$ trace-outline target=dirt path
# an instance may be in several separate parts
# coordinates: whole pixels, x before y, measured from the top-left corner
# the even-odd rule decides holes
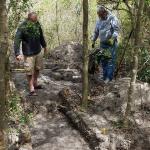
[[[82,63],[81,64],[82,57],[81,50],[82,48],[77,44],[73,45],[65,45],[55,49],[55,50],[49,57],[45,62],[45,68],[40,77],[39,82],[46,88],[38,91],[38,97],[28,97],[27,85],[26,78],[24,73],[14,73],[13,77],[16,87],[21,94],[25,97],[26,103],[28,106],[27,110],[33,113],[33,120],[31,123],[30,127],[33,149],[36,150],[89,150],[89,145],[83,139],[83,138],[78,131],[74,130],[68,122],[65,116],[58,111],[57,106],[59,103],[60,99],[57,94],[64,88],[69,88],[78,94],[74,93],[78,98],[74,99],[71,94],[70,98],[74,101],[80,102],[79,98],[81,93],[81,72],[80,74]],[[129,86],[129,78],[122,78],[115,81],[104,87],[96,81],[96,83],[90,83],[90,88],[91,100],[89,104],[88,111],[82,116],[88,125],[96,134],[98,136],[103,139],[103,141],[100,146],[101,150],[106,150],[110,149],[115,150],[119,149],[122,150],[150,150],[150,141],[149,137],[150,129],[149,123],[150,109],[150,88],[148,84],[139,82],[137,83],[136,88],[134,102],[135,111],[133,116],[133,122],[135,122],[135,126],[131,127],[131,131],[124,132],[123,130],[119,129],[121,126],[120,119],[123,115],[125,109],[127,97],[127,90]],[[108,130],[108,133],[104,134],[103,129]],[[72,49],[70,52],[70,47]]]
[[[88,144],[85,142],[78,132],[72,128],[63,115],[58,112],[56,107],[58,99],[58,92],[63,88],[68,86],[72,86],[72,83],[70,82],[61,81],[57,81],[50,79],[50,77],[44,75],[44,71],[43,73],[39,80],[43,84],[45,89],[43,90],[39,90],[38,93],[38,97],[30,97],[26,96],[27,94],[27,84],[25,78],[25,74],[23,73],[14,73],[13,77],[17,88],[21,94],[25,96],[27,102],[30,106],[31,111],[34,113],[33,120],[33,121],[30,126],[31,134],[33,149],[36,150],[89,150]]]

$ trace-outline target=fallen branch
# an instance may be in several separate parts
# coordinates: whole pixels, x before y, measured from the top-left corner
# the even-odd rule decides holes
[[[63,113],[67,118],[69,121],[73,126],[74,127],[78,130],[85,140],[89,145],[89,147],[93,150],[100,150],[100,143],[103,142],[100,138],[98,138],[95,132],[91,129],[89,127],[78,112],[77,109],[78,108],[74,106],[76,105],[71,102],[73,101],[69,101],[69,99],[71,96],[69,94],[69,90],[67,89],[63,89],[59,94],[59,95],[61,99],[61,104],[58,109],[59,109],[59,111]]]

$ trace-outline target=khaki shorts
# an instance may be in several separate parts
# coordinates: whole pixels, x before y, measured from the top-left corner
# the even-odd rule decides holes
[[[24,68],[26,72],[27,75],[33,75],[33,74],[35,70],[39,70],[39,71],[43,69],[43,59],[44,51],[42,50],[39,54],[32,56],[24,56]]]

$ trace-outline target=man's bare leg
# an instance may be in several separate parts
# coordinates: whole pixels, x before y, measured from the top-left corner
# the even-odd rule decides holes
[[[39,70],[34,70],[33,81],[34,88],[35,87],[39,86],[38,85],[37,81],[38,79],[39,74]]]
[[[33,75],[27,75],[28,85],[29,83],[29,88],[30,92],[33,92],[35,90],[34,87],[33,79]]]

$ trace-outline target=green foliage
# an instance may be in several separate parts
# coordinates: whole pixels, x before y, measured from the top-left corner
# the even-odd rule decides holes
[[[9,30],[12,36],[14,36],[14,34],[15,30],[18,25],[19,22],[22,18],[27,12],[31,6],[31,4],[30,0],[19,0],[21,1],[15,0],[10,0],[8,4],[8,24]]]
[[[12,121],[17,123],[18,124],[23,125],[29,122],[32,117],[32,113],[28,113],[28,114],[24,112],[24,111],[21,104],[21,100],[20,96],[15,93],[11,94],[11,95],[8,102],[8,109],[9,107],[8,114],[8,118]]]
[[[39,38],[40,36],[40,24],[37,22],[35,23],[27,20],[20,28],[20,30],[23,30],[21,31],[27,35],[29,35],[29,37],[32,36],[30,37]]]
[[[119,119],[121,120],[115,121],[117,122],[113,121],[112,122],[112,126],[117,129],[123,129],[124,127],[123,120]]]
[[[144,1],[148,4],[150,4],[150,0],[146,0]]]
[[[128,120],[129,122],[128,121],[129,125],[130,128],[129,128],[124,124],[124,120],[122,119],[118,119],[120,120],[114,121],[111,122],[114,129],[121,130],[126,130],[133,129],[135,125],[134,124],[131,120]]]
[[[138,79],[142,81],[144,81],[150,83],[150,64],[149,66],[150,62],[150,53],[147,49],[143,49],[141,52],[141,61],[140,59],[141,63],[140,61],[141,65],[140,64],[141,67],[138,74]]]
[[[61,0],[62,5],[63,3],[64,8],[69,8],[71,5],[72,1],[70,0]],[[59,3],[61,2],[59,1],[58,1]]]

